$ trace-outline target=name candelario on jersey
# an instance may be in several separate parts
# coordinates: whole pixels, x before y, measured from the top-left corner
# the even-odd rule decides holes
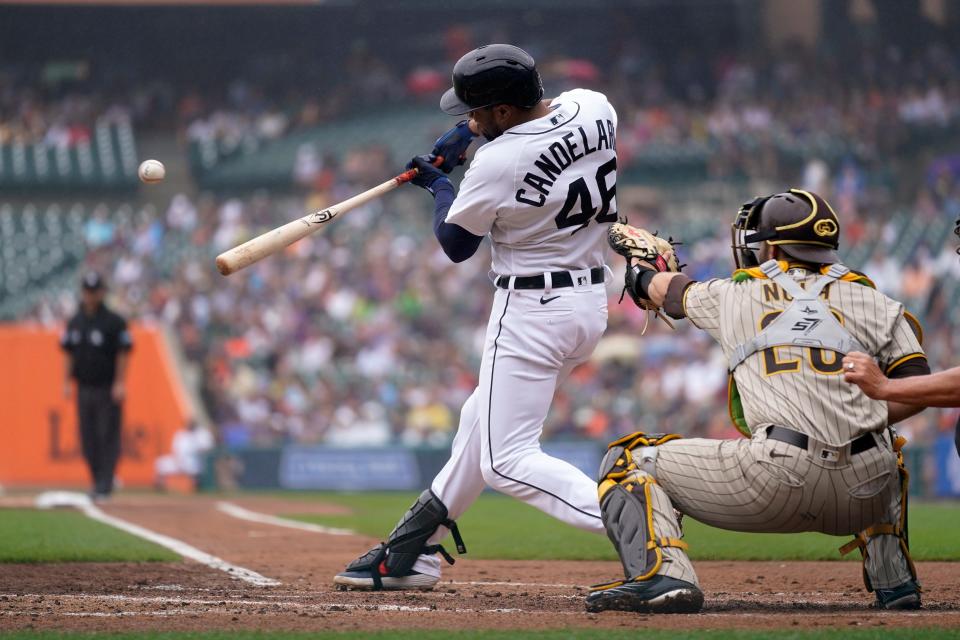
[[[579,159],[603,149],[616,150],[614,123],[610,120],[599,120],[595,121],[597,133],[596,138],[592,145],[585,129],[581,126],[575,131],[568,132],[549,145],[547,151],[541,154],[534,164],[540,172],[527,172],[522,181],[531,187],[531,192],[524,188],[518,190],[515,197],[518,202],[538,207],[544,205],[552,187],[561,173]]]

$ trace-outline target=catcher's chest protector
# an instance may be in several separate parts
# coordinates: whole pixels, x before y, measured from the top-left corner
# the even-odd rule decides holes
[[[767,277],[786,291],[793,299],[789,306],[765,328],[752,338],[737,346],[729,357],[728,368],[731,373],[750,356],[767,348],[783,346],[809,347],[830,350],[845,355],[852,351],[868,351],[840,323],[819,295],[827,285],[840,279],[849,272],[848,268],[839,264],[832,265],[826,274],[805,289],[782,270],[776,261],[772,260],[761,264],[760,269]]]

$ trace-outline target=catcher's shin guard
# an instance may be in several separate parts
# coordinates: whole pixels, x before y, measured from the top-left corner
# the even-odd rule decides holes
[[[677,538],[657,537],[654,526],[654,509],[651,489],[657,484],[653,475],[654,447],[681,436],[670,434],[648,435],[637,431],[610,444],[599,471],[599,496],[602,519],[608,535],[619,555],[624,569],[625,581],[632,582],[650,580],[660,569],[663,562],[663,547],[674,547],[685,549],[687,545]],[[617,581],[608,585],[594,586],[595,591],[620,586],[624,581]]]
[[[897,537],[899,547],[903,555],[915,589],[919,593],[920,589],[917,571],[909,550],[908,521],[908,500],[909,474],[906,468],[904,460],[903,447],[906,443],[906,438],[898,435],[891,428],[893,445],[893,450],[897,453],[900,488],[900,496],[899,500],[900,508],[899,517],[896,523],[878,523],[857,534],[852,541],[839,548],[841,555],[845,555],[856,549],[860,550],[863,560],[863,578],[865,587],[868,592],[875,592],[874,587],[867,569],[868,557],[868,543],[872,538],[882,535],[891,535]],[[919,608],[919,598],[916,604]]]
[[[383,588],[382,578],[389,576],[404,576],[410,571],[419,556],[439,553],[449,564],[454,564],[454,560],[441,544],[431,545],[425,544],[441,525],[449,528],[459,554],[466,554],[466,549],[455,522],[447,517],[448,513],[446,506],[429,489],[424,491],[400,520],[385,543],[381,543],[346,566],[346,572],[368,572],[373,581],[373,590],[379,590]]]

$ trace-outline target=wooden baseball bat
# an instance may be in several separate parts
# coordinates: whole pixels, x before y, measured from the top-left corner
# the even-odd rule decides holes
[[[292,221],[258,236],[220,254],[216,259],[217,270],[223,275],[229,275],[276,252],[316,231],[336,217],[379,197],[414,178],[418,173],[417,169],[410,169],[381,184],[339,203]]]

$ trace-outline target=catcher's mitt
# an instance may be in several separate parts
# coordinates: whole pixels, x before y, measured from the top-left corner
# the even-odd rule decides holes
[[[646,263],[647,267],[660,272],[679,272],[681,268],[674,247],[679,243],[669,239],[662,238],[641,228],[634,227],[625,223],[619,222],[612,225],[608,232],[608,242],[613,250],[627,259],[628,266],[632,266],[634,259]]]
[[[642,309],[653,312],[673,328],[672,323],[659,312],[659,307],[650,300],[642,297],[637,290],[637,279],[642,271],[635,266],[635,262],[643,263],[643,267],[660,272],[679,272],[682,267],[676,254],[675,247],[680,242],[674,242],[672,238],[664,239],[641,228],[634,227],[621,221],[612,225],[608,232],[608,242],[613,250],[624,257],[627,262],[624,291],[622,295],[628,293],[636,305]],[[641,333],[645,333],[647,327],[646,322]]]

